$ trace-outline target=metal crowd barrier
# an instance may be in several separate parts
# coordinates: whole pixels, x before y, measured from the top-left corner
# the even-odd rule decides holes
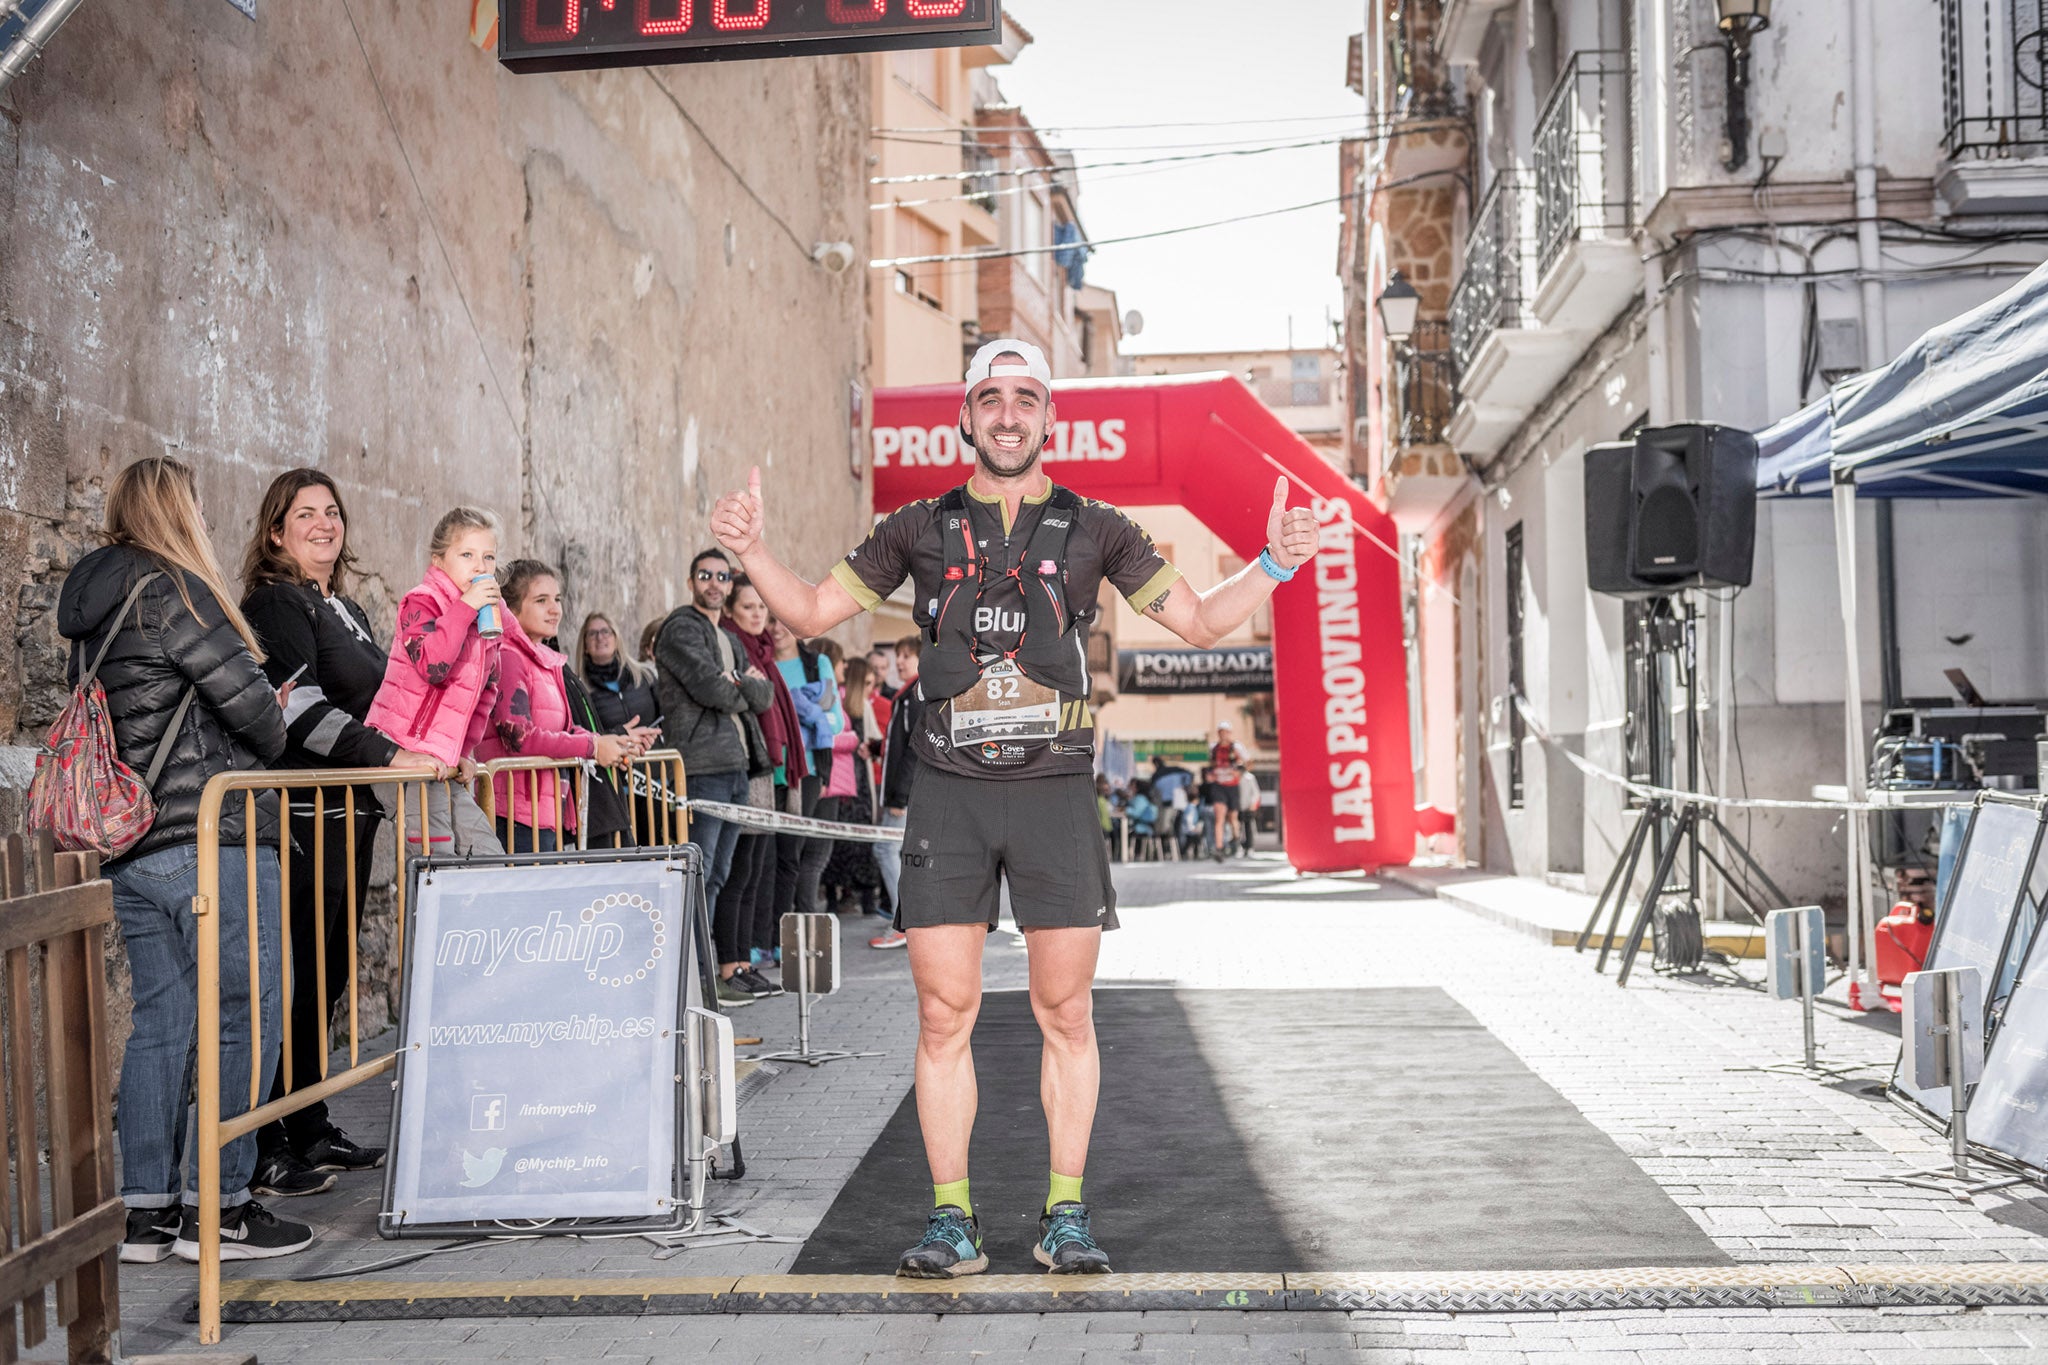
[[[326,830],[328,789],[341,788],[346,866],[356,866],[358,788],[375,786],[396,792],[393,880],[396,892],[394,986],[402,980],[407,921],[407,832],[415,829],[418,849],[429,851],[427,802],[430,786],[452,787],[409,769],[334,769],[230,772],[213,777],[202,794],[198,831],[197,954],[197,1060],[200,1341],[217,1344],[221,1330],[220,1161],[224,1145],[277,1119],[394,1069],[395,1052],[362,1061],[358,963],[359,907],[353,875],[347,880],[348,1004],[348,1067],[329,1075],[332,1038],[325,1035],[335,1002],[327,996],[326,929],[331,908],[325,902],[326,838],[316,839],[310,851],[293,854],[286,806],[294,792],[311,801],[316,828]],[[256,885],[258,797],[274,792],[279,802],[281,1032],[279,1069],[286,1095],[266,1103],[261,1092],[262,1035],[256,903],[248,898],[251,1063],[247,1112],[221,1118],[220,909],[221,816],[236,793],[243,803],[246,886]],[[315,869],[314,939],[323,1046],[320,1079],[295,1091],[292,1064],[291,858],[312,856]],[[685,766],[679,751],[659,749],[619,767],[621,792],[630,804],[642,843],[683,843],[686,837]],[[480,773],[482,806],[496,825],[494,775],[527,773],[537,794],[540,771],[573,769],[580,807],[587,777],[581,761],[513,759],[486,764]],[[504,843],[510,848],[511,812],[507,810]],[[535,814],[530,827],[538,829],[538,803],[529,798]]]
[[[325,866],[327,839],[318,838],[309,852],[294,855],[289,837],[288,794],[309,792],[317,829],[326,830],[326,788],[343,788],[346,865],[355,867],[357,788],[374,784],[394,790],[396,918],[394,972],[402,980],[406,916],[406,831],[417,823],[419,848],[428,850],[427,792],[438,782],[416,771],[391,768],[227,772],[214,776],[204,788],[199,815],[197,887],[192,911],[197,919],[197,1089],[200,1341],[208,1345],[220,1341],[220,1161],[224,1145],[286,1115],[393,1069],[395,1053],[363,1062],[361,1050],[357,945],[360,913],[353,875],[348,878],[345,909],[348,927],[348,1068],[328,1075],[330,1047],[323,1047],[320,1080],[293,1091],[292,1061],[291,858],[311,855],[315,868],[315,936],[321,1027],[326,1031],[334,1002],[327,997]],[[249,1104],[245,1113],[221,1118],[220,913],[232,909],[220,904],[221,816],[231,796],[239,794],[243,804],[245,885],[253,889],[257,880],[259,794],[275,793],[278,799],[280,887],[280,1074],[288,1094],[267,1104],[260,1092],[262,1051],[257,906],[253,895],[245,897],[251,990]]]
[[[519,774],[525,774],[529,811],[527,826],[534,849],[539,847],[539,832],[544,828],[560,831],[559,811],[566,792],[574,793],[576,817],[576,848],[587,848],[588,804],[592,768],[582,759],[508,758],[489,761],[480,768],[478,800],[508,852],[512,849],[516,801],[508,801],[506,811],[498,811],[498,775],[504,774],[507,795],[516,795]],[[666,749],[653,751],[607,770],[614,776],[613,785],[630,812],[637,842],[647,847],[685,843],[688,824],[681,802],[685,797],[685,767],[680,751]],[[555,785],[557,816],[553,824],[542,824],[541,774],[557,773]],[[609,847],[624,847],[624,837],[613,834]]]

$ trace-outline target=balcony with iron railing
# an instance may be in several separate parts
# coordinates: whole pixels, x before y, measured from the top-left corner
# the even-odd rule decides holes
[[[1459,493],[1466,482],[1463,466],[1450,442],[1450,426],[1458,400],[1450,346],[1450,324],[1446,319],[1419,320],[1406,340],[1391,345],[1386,429],[1388,449],[1377,465],[1378,490],[1390,513],[1405,530],[1426,527]]]
[[[2036,212],[2048,208],[2048,0],[1940,0],[1944,167],[1936,177],[1936,191],[1949,213]]]
[[[1474,369],[1480,347],[1501,328],[1519,328],[1525,324],[1523,302],[1527,289],[1532,242],[1531,226],[1520,171],[1508,170],[1497,174],[1473,215],[1462,271],[1451,296],[1449,313],[1450,341],[1454,363],[1461,375]]]
[[[1401,448],[1443,444],[1456,400],[1455,370],[1451,360],[1449,323],[1444,320],[1419,320],[1407,344],[1397,351],[1395,362],[1396,393],[1399,401],[1398,421],[1393,425]]]
[[[1533,170],[1539,286],[1531,306],[1545,326],[1597,331],[1605,328],[1640,291],[1640,273],[1631,234],[1634,218],[1631,70],[1626,52],[1582,51],[1572,54],[1541,110],[1534,135]]]
[[[1461,271],[1450,298],[1449,347],[1459,398],[1444,434],[1458,449],[1481,459],[1496,453],[1584,347],[1583,332],[1546,326],[1530,304],[1536,293],[1537,246],[1535,204],[1523,171],[1499,171],[1474,213]]]

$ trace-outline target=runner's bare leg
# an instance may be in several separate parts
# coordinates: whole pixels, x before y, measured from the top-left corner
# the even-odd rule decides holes
[[[947,1184],[968,1178],[969,1146],[978,1103],[978,1091],[971,1049],[971,1037],[982,994],[982,955],[988,932],[984,924],[914,927],[907,930],[907,950],[918,996],[920,1030],[915,1062],[915,1097],[933,1184]]]
[[[1041,1070],[1041,1098],[1047,1119],[1052,1170],[1066,1176],[1083,1176],[1097,1103],[1100,1071],[1091,995],[1103,931],[1097,927],[1025,929],[1031,1002],[1044,1039]]]

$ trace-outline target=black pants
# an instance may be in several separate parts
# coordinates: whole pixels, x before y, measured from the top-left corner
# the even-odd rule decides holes
[[[512,841],[507,851],[514,854],[558,851],[559,844],[557,831],[544,827],[537,831],[527,824],[515,824],[512,831]],[[537,832],[538,846],[534,841]]]
[[[787,913],[816,913],[819,909],[819,886],[824,866],[830,855],[831,841],[792,834],[776,834],[776,915]],[[803,778],[798,796],[798,813],[808,817],[817,814],[822,783],[817,775]]]
[[[745,832],[739,837],[730,872],[715,908],[713,934],[719,963],[749,963],[752,949],[772,947],[772,940],[760,937],[757,903],[772,901],[775,878],[775,835],[759,832]]]
[[[350,864],[343,789],[329,789],[318,830],[311,813],[311,792],[293,792],[288,925],[292,980],[291,1025],[292,1091],[320,1082],[326,1053],[320,969],[321,927],[316,917],[316,892],[324,890],[325,1000],[330,1010],[337,1001],[345,1001],[350,975],[348,888],[353,878],[359,924],[366,911],[379,807],[367,788],[358,788],[355,806],[355,858]],[[284,1148],[302,1152],[333,1129],[325,1101],[317,1101],[259,1130],[259,1149],[267,1155]],[[269,1097],[276,1100],[288,1093],[281,1064]],[[323,840],[324,876],[316,880],[316,837]],[[332,1039],[338,1046],[346,1038],[343,1032]]]

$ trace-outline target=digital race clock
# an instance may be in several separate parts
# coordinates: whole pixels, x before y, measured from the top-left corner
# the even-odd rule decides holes
[[[516,72],[559,71],[618,66],[988,44],[1000,42],[1000,0],[501,0],[500,61]]]

